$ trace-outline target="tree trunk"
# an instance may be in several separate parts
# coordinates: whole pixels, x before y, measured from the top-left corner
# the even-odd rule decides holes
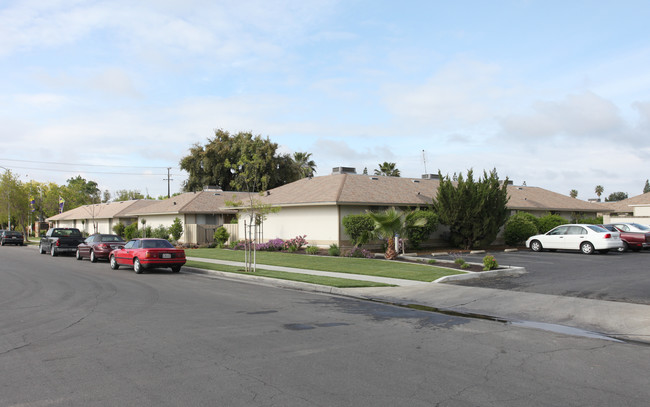
[[[395,249],[395,243],[394,238],[389,238],[388,240],[387,249],[385,253],[385,258],[388,260],[393,260],[397,258],[398,254]]]

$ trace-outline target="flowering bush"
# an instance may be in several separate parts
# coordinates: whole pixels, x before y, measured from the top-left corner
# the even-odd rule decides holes
[[[305,239],[306,235],[302,235],[304,236],[298,236],[292,239],[285,241],[283,245],[283,250],[290,252],[294,252],[298,250],[304,245],[308,244],[308,243]]]
[[[489,255],[488,255],[483,258],[483,264],[484,266],[483,270],[486,271],[495,269],[499,266],[496,260],[493,256]]]
[[[273,239],[265,243],[259,244],[256,246],[256,250],[263,251],[278,251],[282,250],[284,245],[284,241],[281,239]]]
[[[365,258],[371,259],[375,257],[373,253],[365,249],[362,249],[358,247],[354,247],[352,250],[348,251],[344,254],[344,257]]]

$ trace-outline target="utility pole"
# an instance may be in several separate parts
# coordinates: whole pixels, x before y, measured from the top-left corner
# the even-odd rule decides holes
[[[170,173],[171,167],[167,167],[167,173],[168,171],[167,178],[163,180],[166,180],[168,184],[168,196],[166,197],[170,198],[170,181],[174,180],[172,178],[171,180]]]

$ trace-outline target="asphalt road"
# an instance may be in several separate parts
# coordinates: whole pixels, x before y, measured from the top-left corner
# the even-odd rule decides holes
[[[521,328],[497,322],[462,318],[331,296],[161,270],[139,275],[128,269],[111,270],[107,263],[78,262],[74,258],[39,255],[32,247],[0,247],[0,406],[25,407],[64,406],[553,406],[587,406],[646,405],[650,395],[647,367],[650,361],[650,347]]]
[[[576,252],[565,251],[536,253],[528,250],[509,253],[501,252],[490,252],[496,259],[499,264],[525,267],[528,273],[518,276],[469,280],[453,282],[453,284],[557,295],[643,304],[650,304],[650,251],[600,254],[586,255]],[[467,261],[481,263],[485,254],[462,256]]]

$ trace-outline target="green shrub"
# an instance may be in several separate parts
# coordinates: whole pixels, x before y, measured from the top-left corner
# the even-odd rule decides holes
[[[366,214],[360,214],[356,215],[348,215],[342,218],[342,222],[345,232],[351,238],[351,243],[355,246],[362,245],[368,242],[371,233],[375,227],[374,221]]]
[[[566,219],[559,215],[550,213],[538,219],[538,233],[542,234],[547,232],[552,229],[558,226],[569,223]]]
[[[305,251],[307,254],[314,255],[319,253],[319,248],[316,246],[309,246],[305,248]]]
[[[150,229],[150,227],[147,227],[147,233],[148,231],[147,237],[151,237],[156,238],[169,240],[170,232],[169,234],[169,229],[163,226],[164,225],[159,225],[158,227],[154,229]]]
[[[484,266],[483,270],[486,271],[492,270],[498,268],[498,264],[496,260],[493,256],[489,255],[486,255],[483,259],[483,264]]]
[[[217,228],[213,236],[218,248],[223,248],[230,236],[230,234],[226,229],[225,227],[221,226]]]
[[[603,220],[603,216],[600,216],[596,217],[585,217],[577,218],[574,223],[593,224],[599,225],[604,223]]]
[[[512,246],[522,245],[529,237],[538,233],[538,229],[536,224],[531,218],[535,218],[534,216],[528,213],[519,213],[510,217],[506,222],[504,232],[505,244]]]
[[[466,262],[464,259],[460,258],[456,258],[454,261],[455,265],[456,264],[461,266],[467,263]]]
[[[472,266],[468,263],[463,263],[461,266],[462,269],[468,269]]]
[[[439,217],[435,212],[428,210],[417,210],[410,219],[411,224],[407,225],[408,244],[415,248],[419,248],[421,243],[429,238],[432,233],[436,231],[439,225]],[[423,226],[414,227],[413,223],[420,219],[425,219],[427,223]]]
[[[138,231],[138,226],[136,222],[133,222],[133,223],[125,227],[123,237],[127,240],[133,239],[133,238],[137,237]]]
[[[119,236],[124,236],[125,231],[125,227],[124,223],[120,222],[118,222],[118,223],[114,225],[112,229],[114,233],[118,235]]]
[[[432,265],[437,263],[437,260],[435,259],[429,259],[427,263]]]
[[[183,226],[182,222],[180,218],[176,217],[173,222],[173,223],[169,228],[169,233],[171,234],[174,241],[178,241],[181,237],[183,233]]]
[[[335,244],[331,244],[328,250],[328,254],[331,256],[340,256],[341,252],[339,247]]]

